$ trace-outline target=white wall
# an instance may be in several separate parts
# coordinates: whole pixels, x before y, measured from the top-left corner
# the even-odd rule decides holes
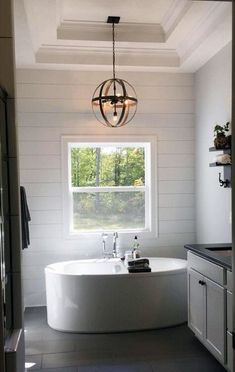
[[[196,117],[196,206],[197,240],[198,243],[220,243],[231,242],[231,225],[229,221],[231,206],[231,188],[226,189],[219,186],[218,177],[220,171],[223,179],[223,168],[219,167],[215,168],[209,168],[209,163],[212,162],[216,154],[208,151],[209,147],[213,146],[213,129],[216,124],[224,125],[227,121],[231,121],[231,43],[223,49],[196,73],[195,81]]]
[[[62,233],[61,148],[61,135],[84,134],[137,134],[156,135],[158,140],[158,199],[158,217],[159,236],[155,239],[140,239],[143,255],[184,257],[186,252],[182,246],[186,243],[195,242],[194,194],[194,80],[192,74],[144,73],[123,73],[119,75],[129,81],[136,89],[139,100],[138,112],[134,120],[125,127],[117,129],[105,128],[96,121],[91,111],[90,100],[94,90],[99,83],[110,77],[110,73],[22,70],[18,70],[17,75],[18,119],[18,128],[20,159],[20,173],[21,183],[26,188],[32,220],[30,226],[31,246],[23,252],[23,270],[25,301],[26,306],[45,304],[44,271],[45,265],[57,261],[101,256],[102,252],[101,239],[79,240],[73,241],[64,239]],[[124,249],[130,248],[132,240],[121,237],[120,246]]]

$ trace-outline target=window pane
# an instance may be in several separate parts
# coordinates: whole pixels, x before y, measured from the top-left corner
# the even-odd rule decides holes
[[[139,229],[145,229],[145,193],[133,191],[129,192],[111,192],[83,193],[73,193],[73,229],[81,231],[102,230]]]
[[[145,184],[145,171],[144,167],[145,163],[145,151],[144,147],[126,147],[105,146],[101,147],[73,148],[71,150],[71,182],[73,187],[117,186],[141,186]]]

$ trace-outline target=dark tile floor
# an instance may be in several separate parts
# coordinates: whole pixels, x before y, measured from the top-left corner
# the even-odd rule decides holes
[[[36,363],[26,371],[39,370],[37,371],[60,372],[224,372],[225,370],[211,355],[194,336],[186,325],[165,329],[138,332],[107,334],[73,334],[60,332],[52,330],[46,323],[46,307],[39,307],[35,308],[27,308],[25,312],[25,324],[26,358],[26,363]]]

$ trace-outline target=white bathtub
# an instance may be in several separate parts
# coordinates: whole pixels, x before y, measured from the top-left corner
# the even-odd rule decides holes
[[[166,258],[149,258],[152,273],[141,273],[129,274],[123,262],[118,259],[96,259],[62,262],[49,265],[45,269],[46,280],[47,312],[49,326],[57,330],[72,332],[80,332],[89,333],[139,330],[159,328],[180,324],[186,321],[187,317],[186,282],[186,260]]]

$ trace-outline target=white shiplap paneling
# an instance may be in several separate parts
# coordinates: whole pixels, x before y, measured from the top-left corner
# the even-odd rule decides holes
[[[110,73],[101,71],[97,72],[93,71],[62,71],[40,70],[18,69],[16,75],[17,83],[25,83],[29,84],[33,83],[41,85],[45,84],[49,84],[57,86],[61,84],[64,85],[91,85],[94,89],[96,85],[106,79],[110,78]],[[164,86],[188,86],[192,87],[194,84],[194,74],[188,74],[162,73],[142,72],[119,72],[119,77],[127,80],[136,87],[147,86],[153,86],[157,89]]]
[[[90,104],[91,95],[98,84],[110,76],[106,72],[27,70],[17,70],[17,111],[21,182],[26,188],[32,220],[30,224],[31,246],[23,252],[23,267],[25,302],[26,306],[41,305],[45,303],[44,271],[45,265],[58,261],[101,256],[102,252],[101,238],[96,236],[89,239],[69,240],[64,239],[62,221],[61,152],[61,135],[114,135],[113,129],[106,128],[98,123],[93,116]],[[194,78],[192,74],[121,72],[120,76],[135,86],[139,100],[138,111],[133,121],[126,126],[115,130],[115,135],[155,135],[157,139],[158,165],[157,163],[158,217],[159,234],[157,238],[149,238],[139,237],[143,255],[177,256],[182,257],[186,255],[182,245],[195,241],[194,210]],[[120,236],[120,245],[123,250],[129,249],[132,243],[132,236]],[[111,236],[107,243],[111,245]]]
[[[167,180],[169,181],[159,181],[159,194],[193,194],[194,192],[194,182],[193,180],[173,181]]]
[[[84,123],[86,123],[86,127],[91,128],[89,127],[97,128],[97,123],[91,110],[89,113],[73,112],[58,113],[50,112],[43,113],[39,112],[24,112],[22,113],[18,112],[18,125],[25,127],[37,127],[56,128],[60,127],[65,128],[79,128],[84,126]],[[142,114],[138,111],[138,115],[136,115],[133,121],[129,123],[129,126],[136,128],[136,127],[161,128],[185,128],[194,126],[194,114],[176,113],[170,113],[166,114],[158,113],[149,113],[148,115]]]
[[[23,140],[19,142],[19,153],[21,156],[26,155],[59,155],[61,151],[61,145],[59,141],[55,142],[51,141],[50,143],[42,141],[43,142],[37,141],[25,141]],[[31,127],[30,123],[28,126]]]
[[[61,157],[57,155],[33,155],[27,156],[29,155],[25,156],[20,156],[19,160],[20,158],[21,169],[60,169],[61,161]]]
[[[27,195],[30,197],[53,197],[51,196],[56,197],[58,196],[61,197],[61,188],[62,190],[61,184],[60,182],[56,183],[51,183],[47,182],[49,183],[24,183],[26,188],[27,188]]]
[[[62,224],[62,211],[60,210],[41,210],[43,211],[33,210],[31,208],[31,213],[30,211],[32,222],[33,220],[33,225],[41,225],[58,224]]]
[[[176,207],[183,207],[181,208],[188,207],[194,207],[195,205],[194,194],[160,194],[159,197],[159,207],[169,208]]]
[[[51,197],[29,197],[28,200],[29,208],[34,211],[37,210],[43,211],[44,210],[48,211],[49,210],[61,210],[62,206],[62,202],[61,197],[57,197],[53,196]]]
[[[42,169],[36,170],[31,170],[33,169],[28,170],[20,169],[20,178],[22,183],[42,183],[40,182],[49,183],[54,183],[61,182],[61,172],[62,171],[53,169],[49,170]]]
[[[44,113],[56,112],[57,113],[72,112],[91,113],[91,106],[90,99],[57,99],[50,99],[42,98],[38,99],[26,98],[19,98],[17,104],[17,108],[19,113],[25,112],[31,113],[35,112]],[[149,112],[156,113],[169,113],[169,112],[177,114],[180,113],[184,113],[186,114],[193,113],[194,109],[194,100],[161,100],[145,99],[140,101],[138,105],[138,113],[143,113],[145,114]]]
[[[94,86],[85,84],[81,85],[63,85],[57,84],[55,89],[54,85],[50,84],[25,84],[19,83],[17,86],[17,95],[22,98],[37,99],[53,99],[78,100],[85,99],[89,102],[90,98],[94,92]],[[161,89],[158,89],[154,86],[141,86],[141,90],[139,88],[138,99],[142,101],[148,99],[153,100],[164,100],[162,99],[171,100],[194,100],[194,92],[190,86],[161,86]]]

